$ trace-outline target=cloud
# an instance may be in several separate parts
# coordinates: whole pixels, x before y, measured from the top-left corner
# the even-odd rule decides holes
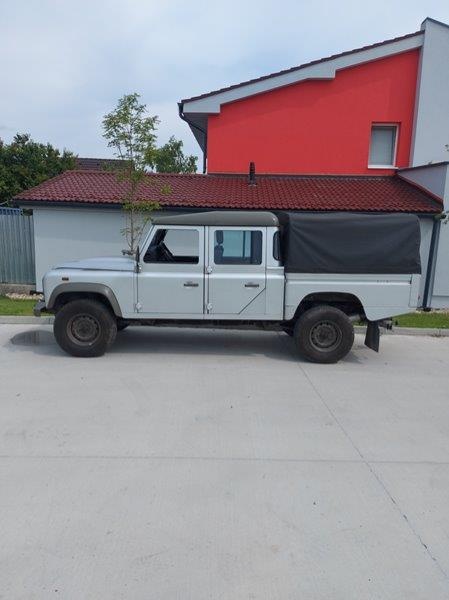
[[[0,0],[0,71],[2,75],[1,112],[5,139],[17,132],[30,132],[37,141],[48,141],[86,156],[110,156],[110,152],[101,136],[101,116],[115,106],[117,99],[125,93],[139,91],[152,112],[161,116],[160,141],[164,143],[171,133],[183,139],[188,152],[199,153],[199,149],[188,127],[178,118],[177,103],[180,99],[335,53],[417,30],[426,15],[449,22],[449,7],[446,0],[428,0],[424,9],[421,0],[408,0],[406,12],[402,0],[379,0],[375,3],[350,0],[301,0],[250,0],[204,1],[108,0],[61,2],[57,0],[34,0],[12,3]]]

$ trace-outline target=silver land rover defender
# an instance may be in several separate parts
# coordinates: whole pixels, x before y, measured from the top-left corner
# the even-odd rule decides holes
[[[55,314],[54,333],[59,346],[73,356],[92,357],[102,355],[112,344],[118,332],[131,324],[247,327],[282,330],[294,338],[299,353],[308,360],[324,363],[337,362],[351,350],[354,338],[353,323],[360,321],[368,324],[365,343],[376,351],[379,345],[379,326],[392,316],[414,311],[419,304],[420,272],[420,233],[418,219],[414,215],[232,211],[218,211],[156,216],[134,257],[90,258],[60,265],[46,273],[43,280],[44,300],[35,306],[35,315],[45,311]]]

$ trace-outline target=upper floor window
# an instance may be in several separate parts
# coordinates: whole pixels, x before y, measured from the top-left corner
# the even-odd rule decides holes
[[[192,229],[159,229],[156,232],[145,255],[144,260],[145,263],[177,263],[198,264],[199,260],[199,234],[198,230]]]
[[[390,168],[395,165],[398,128],[397,125],[379,124],[373,124],[371,131],[371,137],[369,159],[369,167],[383,167]]]

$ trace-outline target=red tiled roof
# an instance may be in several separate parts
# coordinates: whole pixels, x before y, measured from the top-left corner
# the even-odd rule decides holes
[[[369,45],[335,54],[324,58],[318,59],[296,66],[256,78],[248,80],[212,91],[188,98],[182,99],[179,104],[201,99],[220,93],[275,77],[296,71],[300,69],[339,58],[347,55],[375,48],[380,46],[399,41],[422,34],[421,30],[401,36],[389,39]]]
[[[158,201],[162,206],[171,207],[225,209],[275,209],[316,211],[327,210],[437,213],[442,210],[442,203],[431,195],[396,176],[303,176],[257,175],[257,185],[249,187],[247,176],[242,175],[158,174],[149,174],[145,183],[140,185],[140,199]],[[75,170],[66,172],[21,193],[13,200],[17,205],[41,203],[120,204],[126,188],[125,183],[118,181],[113,172]],[[169,188],[170,193],[164,193],[164,188]]]

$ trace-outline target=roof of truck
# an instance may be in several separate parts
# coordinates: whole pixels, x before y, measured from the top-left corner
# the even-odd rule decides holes
[[[201,212],[170,216],[166,215],[157,216],[152,219],[153,223],[159,225],[171,225],[226,226],[253,226],[257,227],[264,226],[278,226],[279,222],[277,216],[273,213],[266,211],[213,211],[209,212]]]

